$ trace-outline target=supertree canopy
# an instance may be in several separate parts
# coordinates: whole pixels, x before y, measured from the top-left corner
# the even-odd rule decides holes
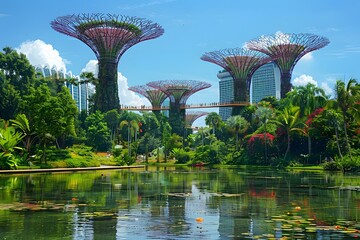
[[[302,34],[304,33],[296,34],[281,33],[277,33],[273,35],[262,36],[257,39],[252,40],[247,42],[246,46],[250,49],[258,51],[266,54],[271,57],[273,57],[279,68],[281,72],[281,98],[286,97],[286,93],[290,91],[292,86],[291,81],[292,72],[294,67],[300,58],[310,52],[321,48],[329,44],[329,40],[327,38],[319,36],[312,34]]]
[[[185,123],[185,109],[184,109],[187,99],[194,93],[203,89],[211,87],[211,84],[204,82],[197,81],[193,80],[162,80],[158,81],[149,82],[147,85],[156,89],[158,89],[165,93],[170,100],[169,121],[172,128],[173,132],[181,136],[183,132]]]
[[[99,68],[99,72],[98,76],[99,82],[96,86],[95,103],[95,110],[107,111],[113,109],[118,109],[120,104],[118,93],[117,78],[117,71],[119,59],[127,49],[140,42],[156,38],[162,35],[164,32],[163,28],[157,24],[145,19],[120,15],[108,14],[102,14],[86,14],[70,15],[59,17],[51,22],[51,26],[54,30],[78,39],[88,45],[94,52],[98,60]]]
[[[207,115],[210,112],[200,111],[193,111],[189,112],[186,112],[185,122],[186,120],[186,126],[191,127],[194,122],[194,121],[203,116]]]
[[[205,53],[201,58],[202,60],[217,64],[222,67],[231,74],[234,81],[234,86],[233,93],[235,102],[250,102],[250,92],[251,78],[254,72],[260,67],[266,63],[270,62],[272,58],[262,53],[257,51],[253,51],[245,48],[233,48],[231,49],[226,49]],[[238,115],[241,107],[233,107],[233,115]]]
[[[142,86],[137,86],[129,87],[128,89],[134,92],[136,92],[142,95],[148,99],[152,105],[153,111],[156,115],[159,113],[160,113],[161,107],[162,104],[167,97],[167,95],[162,91],[158,89],[153,88],[147,85],[140,85]]]

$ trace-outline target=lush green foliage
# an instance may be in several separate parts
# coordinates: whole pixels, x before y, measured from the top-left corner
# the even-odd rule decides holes
[[[285,98],[278,100],[272,97],[266,98],[258,104],[244,107],[239,115],[234,115],[224,122],[217,113],[209,113],[205,120],[207,126],[197,128],[193,133],[191,129],[184,130],[182,126],[172,126],[168,118],[161,113],[145,113],[141,114],[113,109],[105,112],[95,111],[96,106],[90,107],[90,112],[78,112],[69,92],[64,86],[64,79],[36,77],[34,69],[29,63],[25,56],[6,47],[0,56],[0,81],[0,164],[0,168],[8,169],[14,168],[19,164],[27,165],[31,163],[49,167],[66,167],[97,166],[101,163],[124,165],[131,165],[138,159],[147,163],[165,161],[175,158],[177,163],[190,164],[201,162],[208,164],[242,164],[279,166],[322,163],[326,170],[359,171],[360,141],[360,85],[354,78],[346,82],[338,81],[335,86],[335,98],[329,99],[322,89],[310,84],[294,88]],[[98,81],[92,74],[84,73],[84,81],[98,85]],[[82,27],[94,27],[104,24],[94,22]],[[106,23],[114,26],[120,24],[122,28],[132,27],[118,23]],[[183,114],[184,110],[179,110],[177,114]],[[95,156],[93,151],[102,152]],[[99,158],[100,154],[107,157]],[[77,84],[70,78],[71,83]],[[81,143],[87,145],[75,145]]]

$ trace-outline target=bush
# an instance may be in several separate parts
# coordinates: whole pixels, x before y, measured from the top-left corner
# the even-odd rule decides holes
[[[43,167],[58,168],[71,168],[90,167],[99,167],[100,165],[100,164],[97,160],[93,159],[82,159],[72,158],[74,159],[69,159],[58,161],[52,162],[47,165],[49,166],[45,166]]]
[[[329,171],[337,171],[341,170],[341,166],[338,162],[332,161],[327,161],[329,162],[325,162],[323,165],[323,169]]]
[[[51,161],[62,160],[72,157],[70,155],[70,152],[66,149],[59,149],[55,147],[50,147],[45,150],[46,155],[46,159]]]
[[[118,165],[122,166],[124,165],[128,165],[128,166],[133,164],[134,162],[135,164],[135,158],[134,158],[130,156],[129,157],[128,150],[126,149],[123,150],[123,155],[121,155],[117,157],[115,157],[115,161],[116,161]]]
[[[201,146],[197,147],[194,158],[195,162],[204,162],[210,164],[219,164],[220,162],[220,161],[217,155],[217,152],[208,145],[203,145],[205,146]]]
[[[73,154],[84,157],[93,157],[92,147],[81,144],[82,145],[74,145],[71,147],[67,149],[67,150]]]
[[[185,149],[178,148],[174,148],[172,151],[172,153],[176,159],[177,160],[176,163],[183,164],[188,162],[189,160],[190,162],[191,156],[190,158],[190,153],[184,150]]]
[[[341,170],[344,172],[356,172],[360,171],[360,156],[352,156],[352,160],[350,157],[351,156],[345,155],[342,160],[340,157],[335,157],[335,161],[333,161],[325,162],[323,165],[324,170],[335,171]]]

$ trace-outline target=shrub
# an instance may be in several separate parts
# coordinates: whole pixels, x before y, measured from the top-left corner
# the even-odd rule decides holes
[[[341,166],[338,162],[334,161],[327,161],[329,162],[325,162],[323,165],[323,169],[329,171],[337,171],[341,170]]]
[[[189,160],[190,162],[191,156],[190,158],[190,153],[184,150],[185,149],[178,148],[174,148],[172,151],[172,153],[176,159],[177,160],[176,164],[177,163],[183,164],[188,162]]]
[[[216,164],[220,163],[220,161],[217,155],[217,152],[208,145],[203,145],[205,146],[201,146],[197,147],[194,158],[195,162],[203,162],[211,164]]]
[[[59,149],[55,147],[50,147],[45,150],[46,154],[46,159],[51,160],[49,161],[63,160],[71,157],[70,154],[70,152],[66,149]]]

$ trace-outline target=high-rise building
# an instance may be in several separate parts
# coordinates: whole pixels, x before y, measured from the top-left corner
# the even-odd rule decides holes
[[[260,102],[263,98],[271,96],[277,97],[275,98],[280,99],[280,82],[281,76],[279,67],[273,62],[261,66],[253,75],[251,82],[251,86],[250,95],[251,103],[256,103]]]
[[[253,75],[251,80],[250,95],[250,103],[257,103],[266,97],[273,96],[280,100],[280,71],[277,65],[273,62],[261,66]],[[231,76],[226,70],[218,72],[217,77],[220,79],[219,86],[220,103],[228,103],[234,100],[233,87],[233,80]],[[221,107],[219,110],[219,114],[224,121],[228,119],[231,115],[232,111],[232,107]]]
[[[233,87],[233,79],[229,72],[228,72],[224,70],[218,73],[217,76],[220,80],[219,85],[219,102],[222,103],[228,103],[233,101],[234,100]],[[226,120],[231,116],[232,111],[232,107],[220,107],[219,110],[219,114],[224,122]]]
[[[62,68],[59,72],[55,66],[54,66],[50,69],[50,65],[40,66],[40,65],[35,67],[35,71],[45,77],[48,77],[53,76],[59,79],[65,79],[69,80],[73,78],[76,78],[79,83],[80,84],[73,84],[69,82],[71,81],[65,81],[64,84],[69,90],[72,97],[75,101],[78,109],[80,111],[84,110],[88,112],[89,108],[88,100],[91,95],[95,93],[95,87],[88,83],[81,83],[81,80],[79,76],[74,76],[71,71],[67,72],[63,69]]]

